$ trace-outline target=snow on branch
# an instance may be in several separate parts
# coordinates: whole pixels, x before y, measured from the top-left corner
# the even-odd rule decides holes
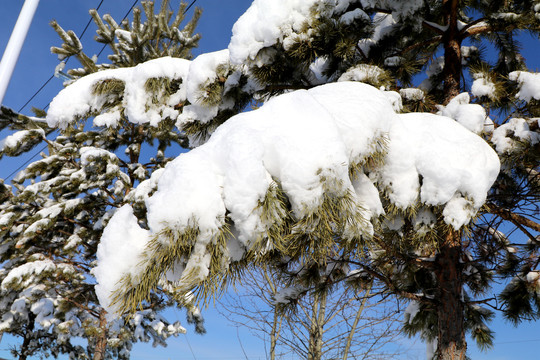
[[[111,219],[101,240],[95,274],[99,284],[96,290],[103,304],[115,304],[108,309],[114,312],[133,311],[160,283],[171,282],[176,290],[187,292],[197,288],[204,298],[213,293],[239,268],[264,257],[271,250],[280,252],[283,256],[325,258],[333,245],[351,249],[366,243],[373,234],[378,220],[388,208],[403,210],[420,206],[430,209],[449,226],[458,229],[467,224],[485,202],[487,193],[499,172],[500,164],[497,155],[485,141],[450,118],[424,113],[396,114],[384,93],[369,85],[355,82],[338,82],[274,97],[257,110],[237,115],[218,128],[208,142],[169,163],[158,180],[157,190],[146,202],[149,229],[140,228],[129,206],[122,208]]]
[[[232,111],[238,106],[234,97],[228,94],[235,87],[239,87],[242,74],[229,64],[229,54],[227,50],[200,55],[192,61],[180,58],[164,57],[151,60],[133,67],[104,70],[84,76],[62,90],[52,101],[47,116],[49,126],[64,129],[79,120],[94,115],[94,126],[118,127],[123,119],[135,124],[149,124],[155,127],[163,120],[170,119],[177,122],[177,126],[181,129],[193,122],[207,123],[221,111]],[[249,90],[242,88],[239,92]]]

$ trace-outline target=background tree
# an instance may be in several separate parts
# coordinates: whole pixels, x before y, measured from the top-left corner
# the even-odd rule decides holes
[[[20,336],[23,342],[13,353],[21,359],[35,354],[48,355],[69,354],[70,358],[127,358],[133,342],[153,340],[154,345],[164,345],[167,337],[186,331],[179,323],[172,323],[160,315],[161,310],[175,303],[161,295],[152,297],[152,306],[140,309],[135,316],[107,321],[105,311],[97,302],[91,270],[95,262],[97,243],[113,209],[127,203],[138,204],[138,213],[144,214],[144,203],[133,189],[170,160],[165,154],[172,147],[186,146],[186,137],[174,130],[174,120],[162,110],[177,111],[166,102],[179,86],[175,79],[147,76],[144,86],[153,96],[145,105],[165,118],[159,127],[148,124],[133,124],[126,121],[126,110],[123,106],[125,82],[105,80],[94,83],[91,94],[106,99],[99,106],[89,109],[79,120],[93,118],[93,127],[81,122],[46,137],[53,129],[41,118],[22,116],[2,107],[2,126],[17,131],[2,141],[0,155],[17,156],[44,141],[48,146],[48,153],[42,153],[42,159],[29,164],[13,181],[13,188],[2,184],[2,201],[0,207],[0,236],[2,247],[1,293],[1,332]],[[126,20],[118,24],[108,14],[101,18],[95,10],[89,11],[98,27],[97,41],[109,45],[112,52],[109,64],[97,64],[97,58],[86,55],[78,38],[72,31],[64,31],[56,22],[51,23],[63,41],[62,47],[52,47],[62,60],[74,55],[83,67],[67,71],[72,81],[108,69],[120,69],[165,56],[188,60],[200,36],[193,33],[201,11],[197,9],[193,18],[180,30],[187,4],[181,3],[176,14],[168,10],[168,1],[162,1],[160,11],[154,12],[154,2],[143,2],[145,21],[139,8],[134,8],[132,24]],[[99,115],[103,109],[115,109],[117,122]],[[189,319],[197,323],[196,330],[203,332],[202,319],[192,312]],[[72,343],[75,337],[87,338],[87,348]],[[185,300],[188,309],[195,310]]]
[[[378,290],[369,285],[355,290],[340,283],[328,287],[322,282],[315,291],[307,291],[299,287],[287,287],[280,275],[270,269],[261,269],[248,273],[242,280],[242,288],[236,293],[224,296],[221,312],[238,327],[247,327],[267,344],[270,359],[276,359],[294,352],[299,358],[320,359],[331,358],[335,359],[392,357],[396,355],[396,349],[388,349],[386,345],[394,343],[399,335],[399,313],[397,304],[382,297]],[[323,275],[322,280],[327,280]]]

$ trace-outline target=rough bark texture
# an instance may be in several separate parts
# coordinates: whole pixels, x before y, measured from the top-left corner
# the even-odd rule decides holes
[[[435,269],[438,286],[438,300],[437,304],[438,328],[437,360],[464,360],[467,346],[465,338],[464,320],[464,305],[462,299],[462,289],[463,285],[461,257],[462,253],[460,232],[454,231],[450,231],[446,236],[444,244],[440,248],[439,254],[436,259],[436,265]]]
[[[100,331],[99,336],[96,340],[96,344],[94,354],[94,360],[103,360],[106,354],[107,340],[107,328],[106,313],[103,309],[100,314]]]
[[[457,20],[459,0],[444,0],[443,4],[445,12],[445,18],[448,28],[445,32],[442,39],[444,47],[444,60],[445,60],[443,72],[444,78],[444,83],[443,87],[444,91],[444,98],[443,103],[446,104],[454,97],[460,93],[460,82],[462,69],[461,58],[461,36],[459,32]]]

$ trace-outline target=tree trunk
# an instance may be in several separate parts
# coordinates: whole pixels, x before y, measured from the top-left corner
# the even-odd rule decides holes
[[[93,360],[102,360],[105,358],[107,343],[107,321],[105,316],[106,314],[106,310],[101,310],[99,318],[100,325],[99,328],[99,334],[96,340],[96,343]]]
[[[311,324],[309,334],[309,339],[308,360],[319,360],[322,358],[323,336],[323,331],[326,307],[326,299],[327,295],[326,290],[320,293],[315,291],[312,311]]]
[[[271,333],[270,357],[270,360],[274,360],[276,359],[276,355],[277,341],[279,337],[280,333],[282,319],[276,308],[274,308],[273,321]]]
[[[462,300],[462,290],[463,286],[461,256],[462,252],[461,245],[461,237],[459,232],[452,230],[446,235],[444,243],[440,248],[435,263],[435,269],[438,286],[437,307],[438,323],[437,360],[464,360],[467,346],[465,338],[464,319],[464,304]]]
[[[366,289],[360,306],[358,310],[354,321],[350,329],[349,333],[347,337],[346,345],[344,350],[342,360],[347,360],[356,329],[363,313],[366,304],[372,288],[373,282],[371,282]]]
[[[29,350],[30,344],[32,340],[33,331],[35,327],[35,322],[36,316],[33,312],[29,312],[29,316],[28,323],[25,330],[23,343],[21,347],[21,350],[19,356],[19,360],[26,360],[29,354]]]
[[[448,27],[443,36],[444,52],[444,63],[443,74],[444,78],[443,83],[444,96],[443,101],[445,105],[454,97],[460,93],[460,84],[462,68],[461,59],[461,36],[459,32],[457,20],[459,0],[443,0],[443,6],[445,13],[446,24]]]

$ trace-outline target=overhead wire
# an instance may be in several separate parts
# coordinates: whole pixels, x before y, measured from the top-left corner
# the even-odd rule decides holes
[[[45,87],[54,77],[54,75],[51,75],[43,84],[29,99],[18,111],[19,113],[37,96]],[[91,24],[92,18],[90,18],[85,27],[81,33],[81,34],[78,39],[82,39],[90,24]],[[101,0],[99,4],[96,8],[96,10],[100,10],[99,9],[105,0]],[[66,64],[69,60],[69,57],[66,61]],[[45,108],[48,108],[48,103],[47,105]]]
[[[20,170],[34,159],[43,151],[47,148],[47,144],[37,152],[31,157],[24,162],[7,176],[5,180],[9,179]],[[25,103],[18,111],[19,113],[39,94],[54,77],[52,74],[43,84]],[[84,35],[92,22],[92,18],[90,18],[79,37],[81,40]],[[95,10],[99,10],[105,0],[101,0]],[[45,106],[45,109],[47,109],[50,103]],[[66,61],[66,64],[69,60],[69,57]]]
[[[9,174],[4,180],[8,180],[10,178],[35,158],[43,151],[47,148],[47,144],[37,152],[23,163],[16,169]],[[52,75],[32,96],[19,110],[20,113],[38,94],[54,77],[54,75]],[[135,0],[131,6],[122,19],[123,22],[126,19],[133,9],[139,0]],[[79,37],[80,40],[83,37],[89,26],[92,20],[92,17],[87,23],[80,36]],[[195,4],[197,0],[193,0],[187,8],[185,9],[184,14]],[[106,47],[105,43],[97,55],[99,57]],[[98,11],[105,0],[101,0],[99,4],[96,8]],[[50,104],[50,102],[43,108],[47,109]],[[69,60],[69,57],[66,61],[66,64]]]
[[[20,170],[34,159],[43,151],[48,147],[46,145],[24,162],[7,176],[5,180],[9,179]],[[25,103],[18,111],[19,113],[39,94],[54,77],[52,74],[43,84]],[[92,22],[92,18],[90,18],[87,23],[79,37],[81,40],[84,35]],[[105,0],[101,0],[95,10],[99,10]],[[47,109],[50,103],[50,102],[43,108]],[[66,64],[69,60],[69,57],[66,61]]]
[[[127,17],[139,0],[135,0],[128,11],[126,13],[122,19],[121,22],[123,22]],[[104,44],[101,49],[97,55],[98,58],[102,53],[106,47],[106,44]]]

